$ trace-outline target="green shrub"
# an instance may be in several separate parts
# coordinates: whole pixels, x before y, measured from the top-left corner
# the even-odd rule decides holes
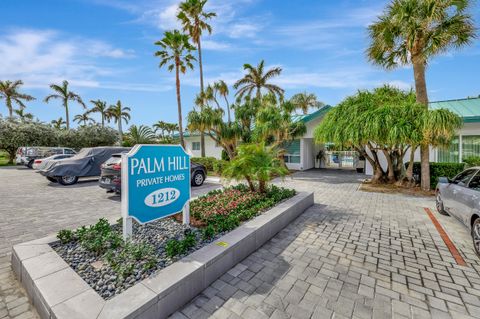
[[[466,165],[466,167],[480,166],[480,157],[478,156],[469,156],[465,158],[464,157],[463,161]]]
[[[136,264],[142,264],[142,267],[147,270],[153,268],[157,264],[158,260],[157,256],[156,256],[154,247],[148,244],[142,243],[136,243],[129,241],[124,244],[124,246],[116,250],[109,250],[106,255],[106,259],[112,269],[121,277],[126,278],[132,274]]]
[[[58,232],[57,237],[63,245],[73,241],[75,239],[75,235],[73,231],[72,230],[68,230],[64,229]]]
[[[78,229],[75,234],[78,239],[80,243],[85,249],[98,255],[105,253],[109,249],[115,249],[119,247],[123,242],[123,240],[119,233],[113,231],[110,226],[107,219],[102,218],[94,225],[87,227],[84,226]]]
[[[185,253],[191,248],[195,246],[197,242],[197,239],[195,233],[190,230],[186,230],[184,238],[181,240],[173,239],[168,241],[165,248],[166,253],[168,257],[172,258],[176,256],[181,255]]]
[[[221,159],[224,161],[229,161],[230,159],[230,158],[227,153],[223,148],[221,154]]]
[[[435,189],[439,177],[445,177],[452,178],[461,172],[465,169],[465,163],[442,163],[430,162],[430,185],[431,189]],[[415,162],[413,168],[413,175],[419,179],[421,175],[421,162]]]
[[[211,239],[216,235],[216,231],[213,225],[209,224],[211,225],[208,225],[204,228],[202,230],[202,239],[205,240],[209,240]]]
[[[217,161],[217,159],[213,157],[192,157],[191,160],[192,162],[200,164],[205,166],[206,170],[210,172],[214,171],[214,165]]]
[[[221,174],[228,163],[227,161],[223,160],[218,160],[214,163],[213,168],[213,170],[216,174],[221,175]]]

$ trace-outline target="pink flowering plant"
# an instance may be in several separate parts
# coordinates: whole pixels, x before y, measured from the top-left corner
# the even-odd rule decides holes
[[[190,209],[191,215],[198,221],[202,222],[204,229],[204,234],[207,233],[206,237],[211,237],[218,233],[228,231],[236,227],[243,221],[250,219],[259,214],[283,200],[291,197],[295,195],[295,190],[281,188],[274,185],[269,186],[265,192],[261,193],[252,191],[244,184],[220,190],[215,190],[200,198],[191,202]]]

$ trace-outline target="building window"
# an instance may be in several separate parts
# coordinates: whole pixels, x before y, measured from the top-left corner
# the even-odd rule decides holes
[[[192,142],[192,150],[195,151],[199,151],[201,150],[201,146],[200,142]]]
[[[300,140],[295,140],[290,142],[286,142],[286,144],[284,144],[285,152],[284,159],[285,163],[298,164],[300,163]]]
[[[462,160],[468,157],[474,156],[479,158],[480,154],[480,136],[462,136]]]
[[[439,147],[438,152],[438,162],[454,163],[458,163],[460,159],[459,158],[459,138],[455,137],[451,142],[449,146],[443,147]]]

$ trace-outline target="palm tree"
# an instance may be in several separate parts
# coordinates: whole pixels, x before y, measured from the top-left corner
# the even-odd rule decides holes
[[[197,59],[190,53],[196,48],[189,43],[189,37],[177,30],[173,31],[166,31],[162,40],[155,42],[155,45],[161,46],[162,50],[155,52],[155,56],[160,57],[161,61],[160,62],[159,67],[167,66],[168,71],[172,71],[175,70],[177,102],[178,108],[179,127],[180,141],[182,146],[185,147],[185,144],[183,135],[182,114],[180,87],[180,72],[184,74],[186,73],[187,69],[193,69],[193,64],[191,63]]]
[[[275,67],[271,69],[264,73],[264,60],[262,60],[257,66],[256,68],[249,64],[244,64],[244,68],[247,72],[243,78],[239,80],[234,84],[234,88],[239,90],[234,94],[241,99],[244,95],[251,96],[252,92],[256,89],[256,98],[259,99],[261,98],[261,90],[266,89],[270,93],[272,93],[281,98],[283,97],[284,91],[283,89],[276,85],[267,82],[272,78],[280,75],[283,70],[279,67]]]
[[[52,120],[51,123],[54,128],[59,130],[63,129],[63,125],[67,124],[66,123],[62,117],[61,117],[56,120]]]
[[[19,109],[15,110],[14,109],[15,114],[20,118],[21,122],[32,121],[34,117],[32,113],[25,113],[24,108]]]
[[[95,106],[89,110],[88,113],[99,113],[101,116],[101,124],[103,128],[105,125],[105,120],[109,121],[109,115],[107,103],[105,101],[97,100],[91,100],[90,102]]]
[[[13,107],[13,103],[17,104],[21,110],[26,107],[23,101],[28,101],[35,100],[34,97],[27,94],[20,93],[19,90],[20,86],[23,85],[23,81],[19,80],[11,82],[13,81],[0,81],[0,99],[5,99],[5,103],[7,108],[9,112],[9,117],[12,118],[14,110]]]
[[[83,122],[83,125],[87,125],[87,124],[92,122],[95,120],[89,116],[90,112],[88,111],[81,114],[75,115],[73,121],[76,122],[80,124]]]
[[[228,120],[228,122],[231,122],[230,107],[228,100],[229,90],[228,85],[222,80],[220,80],[214,83],[214,87],[219,94],[221,96],[224,98],[226,105]]]
[[[127,125],[131,117],[129,113],[132,110],[128,107],[123,107],[120,100],[119,99],[115,105],[111,105],[108,109],[108,118],[112,118],[117,125],[118,125],[118,129],[120,141],[121,144],[123,136],[122,127],[122,120],[123,122],[124,120]]]
[[[151,144],[155,142],[155,135],[153,131],[150,127],[144,125],[140,125],[138,128],[136,125],[132,125],[126,135],[127,139],[132,146],[138,144]]]
[[[153,124],[154,132],[160,131],[161,133],[161,137],[164,138],[165,136],[165,130],[166,132],[169,124],[163,121],[158,121],[157,123]]]
[[[302,110],[304,114],[307,114],[309,108],[319,108],[325,105],[321,102],[317,100],[317,98],[315,94],[309,94],[306,92],[302,92],[304,93],[299,93],[294,95],[290,100],[290,101],[296,109],[298,109]]]
[[[200,78],[200,93],[203,94],[204,90],[203,65],[202,60],[201,37],[204,30],[211,34],[212,30],[211,26],[206,22],[217,15],[216,13],[204,11],[204,7],[208,0],[187,0],[179,4],[179,10],[177,17],[181,22],[183,27],[183,31],[187,33],[197,47]],[[201,146],[201,156],[205,157],[205,141],[204,132],[200,132],[201,134],[200,138]]]
[[[55,93],[50,95],[46,97],[44,101],[47,103],[52,99],[60,99],[65,109],[66,119],[66,125],[67,131],[70,127],[70,122],[68,104],[69,101],[74,101],[81,105],[84,108],[86,108],[85,104],[82,99],[79,95],[69,90],[68,86],[70,82],[63,80],[62,85],[52,84],[51,83],[50,87]]]
[[[476,36],[474,24],[471,15],[466,12],[470,4],[470,0],[393,0],[384,13],[380,15],[375,23],[369,26],[369,31],[371,43],[367,50],[367,54],[370,61],[387,69],[391,69],[406,65],[412,65],[414,74],[416,94],[416,101],[428,108],[428,98],[425,74],[425,70],[428,63],[434,56],[444,53],[450,49],[457,48],[470,44]],[[421,183],[422,189],[426,190],[430,189],[429,159],[429,145],[421,144]]]
[[[200,84],[201,92],[204,92],[203,71],[202,59],[201,40],[202,32],[206,30],[210,35],[212,31],[211,27],[206,21],[216,16],[216,13],[212,12],[205,12],[204,7],[208,0],[187,0],[179,4],[180,11],[176,17],[181,21],[183,27],[183,31],[186,32],[197,46],[200,78]]]

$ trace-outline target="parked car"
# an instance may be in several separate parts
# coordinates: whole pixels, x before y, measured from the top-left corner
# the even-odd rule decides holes
[[[453,216],[463,223],[470,231],[472,237],[474,248],[480,258],[480,167],[472,167],[462,172],[452,179],[444,177],[440,177],[436,189],[436,205],[437,209],[440,214]]]
[[[80,177],[89,177],[100,176],[101,170],[101,165],[114,154],[129,150],[129,148],[121,147],[95,147],[93,148],[84,148],[77,154],[70,158],[61,160],[51,161],[47,164],[45,168],[39,171],[44,176],[51,182],[57,182],[63,185],[72,185],[76,183]]]
[[[45,168],[50,161],[59,160],[69,158],[74,156],[74,154],[61,154],[57,155],[53,155],[43,158],[35,159],[33,164],[32,167],[35,170],[40,170]]]
[[[101,176],[99,182],[99,186],[107,190],[107,192],[121,193],[121,166],[122,158],[121,160],[122,153],[117,154],[113,154],[112,157],[102,164],[101,169]],[[204,182],[207,175],[207,171],[204,165],[191,162],[191,186],[201,186]]]
[[[16,155],[16,165],[24,165],[30,168],[33,168],[33,164],[36,159],[48,157],[57,154],[64,154],[73,155],[77,153],[71,148],[55,147],[18,147]]]

